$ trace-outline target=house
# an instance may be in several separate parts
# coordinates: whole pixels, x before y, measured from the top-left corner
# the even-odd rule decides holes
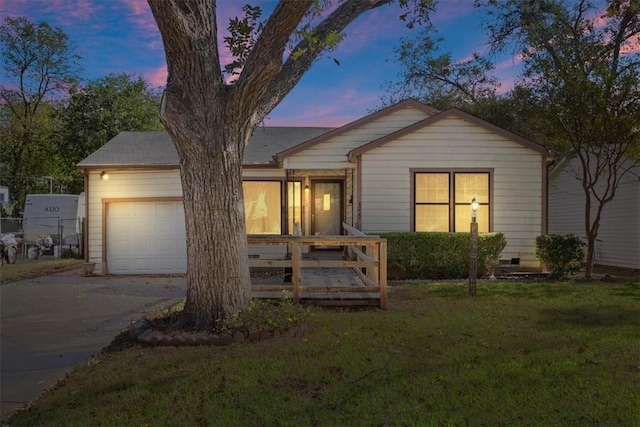
[[[546,148],[456,109],[441,112],[414,100],[407,100],[335,129],[266,127],[257,128],[245,153],[243,173],[247,229],[250,234],[292,234],[297,227],[304,235],[341,234],[343,221],[367,233],[391,231],[469,231],[472,197],[481,200],[478,215],[479,231],[503,231],[508,242],[502,256],[506,259],[519,258],[525,266],[539,266],[535,253],[535,237],[547,231],[547,166],[552,156]],[[123,132],[78,164],[85,177],[88,261],[96,263],[96,274],[180,273],[185,271],[185,237],[178,158],[172,142],[164,132]],[[281,257],[283,253],[252,253],[256,257]]]
[[[594,264],[640,270],[640,165],[635,165],[622,177],[614,198],[603,210],[595,247]],[[577,156],[566,156],[550,171],[549,202],[549,233],[562,234],[574,234],[586,240],[585,223],[585,197],[581,179],[581,165]],[[599,187],[595,190],[601,194],[606,178],[599,179]],[[598,203],[595,199],[592,203],[592,219]]]

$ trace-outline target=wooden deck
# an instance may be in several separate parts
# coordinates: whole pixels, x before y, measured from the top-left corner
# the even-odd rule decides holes
[[[270,236],[262,238],[249,237],[249,245],[289,245],[291,259],[271,260],[250,259],[249,264],[252,270],[252,297],[257,298],[292,298],[294,302],[336,306],[373,305],[386,309],[386,240],[373,236]],[[343,250],[314,250],[303,254],[301,250],[302,246],[338,246]]]
[[[299,299],[300,303],[311,303],[325,305],[379,305],[379,291],[373,288],[370,293],[362,291],[367,286],[353,268],[345,267],[308,267],[300,269]],[[291,274],[280,268],[270,270],[254,271],[252,278],[252,297],[257,298],[274,299],[278,298],[289,297],[293,294],[293,286],[290,280],[286,282],[284,277],[290,278]],[[323,250],[301,255],[303,261],[338,261],[343,259],[343,251],[329,251]]]

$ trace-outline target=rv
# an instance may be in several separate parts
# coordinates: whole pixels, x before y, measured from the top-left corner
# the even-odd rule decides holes
[[[36,244],[40,246],[78,246],[77,224],[79,220],[78,213],[79,196],[66,194],[32,194],[26,196],[23,219],[24,242],[28,244]]]

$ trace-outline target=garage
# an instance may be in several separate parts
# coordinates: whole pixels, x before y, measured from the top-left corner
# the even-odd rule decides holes
[[[174,201],[133,201],[107,203],[106,245],[107,253],[107,269],[109,274],[181,274],[186,272],[186,248],[184,214],[182,202]]]

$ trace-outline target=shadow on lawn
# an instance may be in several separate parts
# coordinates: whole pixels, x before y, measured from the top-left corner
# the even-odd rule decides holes
[[[541,314],[544,318],[538,323],[551,328],[557,328],[558,323],[562,323],[586,327],[606,327],[637,326],[640,324],[638,310],[623,308],[617,305],[598,305],[600,306],[577,307],[569,309],[555,308],[542,309]]]

